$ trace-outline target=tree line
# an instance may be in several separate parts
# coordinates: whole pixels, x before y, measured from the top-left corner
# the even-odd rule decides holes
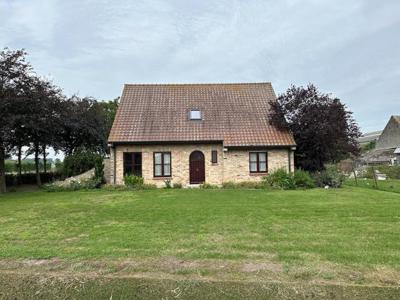
[[[23,50],[11,50],[6,48],[0,51],[0,192],[6,192],[5,175],[5,159],[13,155],[17,157],[18,174],[21,175],[22,147],[28,147],[28,154],[34,155],[36,179],[37,184],[41,186],[40,169],[40,157],[46,172],[46,149],[52,147],[56,151],[63,151],[66,155],[70,155],[81,148],[102,154],[107,152],[107,139],[118,104],[118,98],[107,102],[99,101],[91,97],[80,97],[76,96],[68,97],[63,94],[62,89],[49,80],[36,74],[32,66],[26,59],[27,53]]]

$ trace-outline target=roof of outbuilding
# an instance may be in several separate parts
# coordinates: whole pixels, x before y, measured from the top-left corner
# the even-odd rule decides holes
[[[290,146],[295,144],[292,134],[287,131],[281,130],[269,124],[269,101],[276,99],[271,83],[240,83],[238,84],[125,84],[120,103],[109,138],[109,143],[174,142],[222,141],[226,147],[244,146]],[[189,120],[189,112],[194,109],[202,111],[202,120]]]

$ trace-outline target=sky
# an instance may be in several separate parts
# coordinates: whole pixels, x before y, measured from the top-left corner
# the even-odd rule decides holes
[[[336,0],[253,0],[167,0],[123,1],[113,0],[0,0],[0,47],[23,48],[29,53],[29,59],[37,73],[53,79],[56,84],[63,88],[65,95],[91,96],[104,100],[113,99],[120,96],[124,83],[208,83],[231,82],[271,82],[277,94],[282,94],[292,83],[298,86],[313,83],[323,92],[340,98],[353,113],[363,132],[383,129],[391,115],[400,113],[400,1]]]

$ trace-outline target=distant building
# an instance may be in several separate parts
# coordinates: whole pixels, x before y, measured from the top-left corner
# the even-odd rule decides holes
[[[392,116],[384,129],[377,140],[375,149],[368,152],[362,157],[362,161],[368,164],[400,164],[400,116]]]
[[[381,129],[380,131],[376,131],[363,134],[362,136],[358,138],[358,141],[361,146],[365,145],[371,142],[376,141],[378,140],[383,131]]]

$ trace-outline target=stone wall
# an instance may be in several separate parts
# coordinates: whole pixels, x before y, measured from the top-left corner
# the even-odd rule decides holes
[[[251,174],[249,171],[249,152],[268,152],[268,172],[270,172],[280,168],[284,168],[284,169],[289,171],[289,153],[287,149],[280,149],[278,150],[256,150],[258,151],[250,150],[230,150],[224,153],[224,182],[254,181],[259,181],[263,176],[267,175],[266,173],[256,174]],[[291,159],[292,165],[291,171],[295,170],[294,169],[293,159]]]
[[[189,184],[189,157],[192,152],[197,150],[202,151],[205,157],[205,171],[206,183],[220,185],[224,182],[256,181],[260,180],[265,174],[254,175],[249,173],[249,150],[233,150],[223,151],[222,144],[194,144],[190,145],[146,145],[142,146],[136,145],[117,146],[111,150],[111,156],[109,162],[112,171],[114,168],[114,150],[116,155],[116,178],[115,180],[116,184],[123,184],[123,152],[142,152],[142,175],[146,183],[155,184],[160,187],[165,186],[164,180],[171,179],[172,183],[180,183],[185,186]],[[153,175],[153,152],[171,152],[172,174],[171,178],[155,178]],[[278,150],[258,150],[268,152],[268,171],[270,172],[279,168],[289,169],[289,153],[288,149],[280,149]],[[211,150],[218,150],[218,163],[214,165],[211,161]],[[291,171],[294,171],[294,162],[293,151],[290,151],[291,155]],[[114,172],[110,172],[108,182],[114,183]]]
[[[165,186],[164,180],[171,179],[172,183],[180,183],[184,185],[189,184],[189,157],[192,152],[197,150],[203,152],[205,159],[205,172],[206,182],[212,184],[222,184],[223,174],[223,161],[222,157],[223,153],[222,145],[210,145],[197,145],[156,145],[134,146],[116,146],[116,184],[123,184],[123,152],[142,152],[142,175],[146,183],[155,184],[160,187]],[[171,178],[155,178],[153,175],[153,152],[171,152],[172,174]],[[211,150],[218,150],[218,164],[212,164],[211,162]]]

